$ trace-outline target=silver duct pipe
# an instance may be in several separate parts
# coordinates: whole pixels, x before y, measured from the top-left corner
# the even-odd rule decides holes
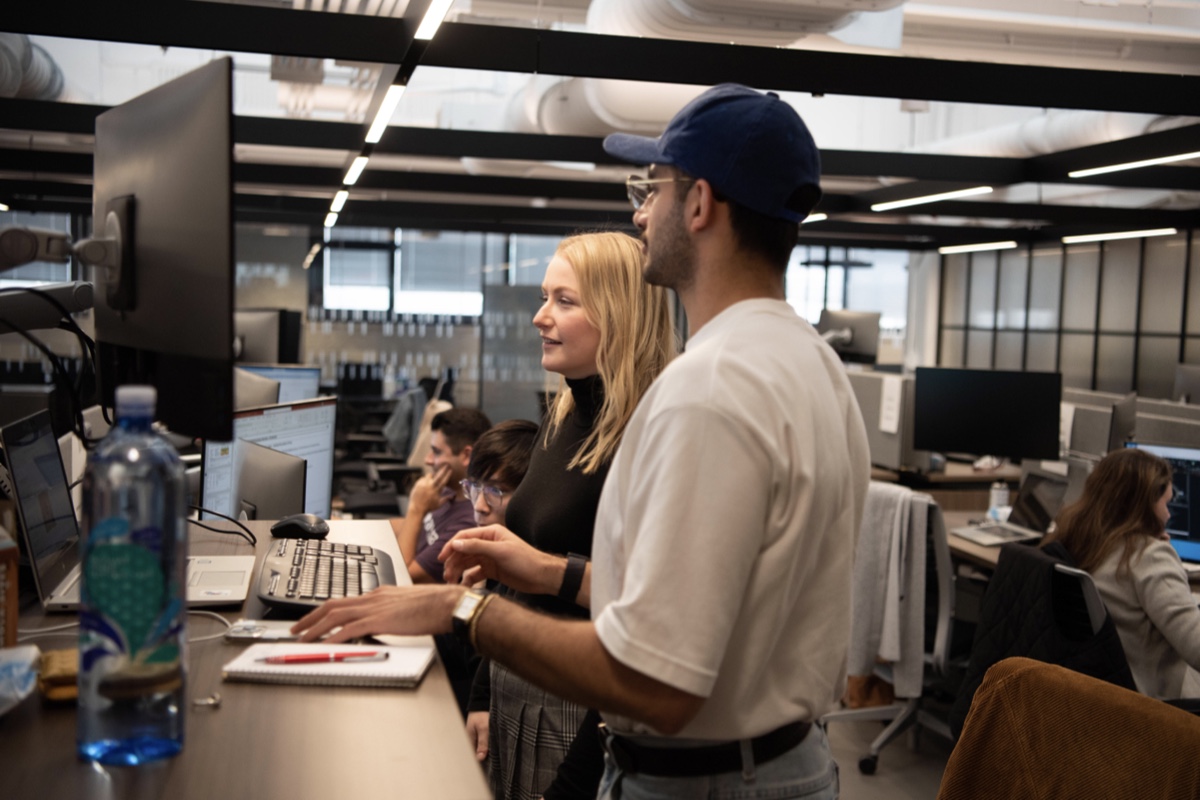
[[[41,46],[34,43],[25,34],[0,33],[0,97],[15,97],[42,100],[55,100],[63,93],[64,79],[60,67]]]

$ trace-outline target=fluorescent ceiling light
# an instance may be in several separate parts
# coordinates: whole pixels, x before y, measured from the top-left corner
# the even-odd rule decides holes
[[[1163,228],[1134,231],[1068,236],[1062,237],[1062,243],[1071,244],[1121,239],[1142,238],[1157,236],[1172,235],[1177,233],[1176,228]]]
[[[1072,178],[1080,178],[1120,171],[1195,159],[1200,159],[1200,151],[1187,153],[1101,167],[1072,171],[1067,174]]]
[[[305,270],[309,269],[316,256],[320,251],[322,247],[322,243],[314,243],[305,258],[302,266]]]
[[[413,38],[427,41],[432,39],[446,16],[454,0],[432,0]]]
[[[393,84],[388,89],[372,124],[366,136],[366,142],[374,144],[379,142],[390,121],[395,110],[406,88],[404,84]]]
[[[871,210],[878,212],[944,200],[986,194],[992,192],[993,188],[989,186],[979,186],[971,188],[899,200],[875,204],[871,206]]]
[[[1013,240],[984,243],[968,244],[962,245],[939,247],[937,251],[941,254],[953,254],[990,251],[996,250],[1013,249],[1017,247],[1017,243]]]
[[[369,159],[367,156],[360,156],[355,158],[348,170],[343,180],[343,184],[347,186],[354,185],[357,181],[365,168]]]
[[[9,211],[10,207],[6,204],[2,203],[0,203],[0,211]]]
[[[817,222],[828,219],[828,215],[824,213],[814,213],[809,215],[801,221],[801,224]]]
[[[331,228],[335,226],[338,218],[338,214],[331,211],[326,216],[324,222],[324,228]]]
[[[343,189],[338,191],[334,197],[330,208],[330,212],[337,213],[341,212],[348,197],[348,191]]]

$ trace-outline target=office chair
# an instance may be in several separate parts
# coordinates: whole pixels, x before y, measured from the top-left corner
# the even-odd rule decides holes
[[[897,699],[889,705],[836,710],[822,717],[822,725],[837,720],[877,720],[890,722],[873,741],[857,766],[864,775],[875,773],[881,750],[907,730],[930,730],[950,740],[948,724],[928,708],[928,699],[945,680],[951,664],[954,623],[955,575],[941,509],[929,495],[886,483],[871,482],[855,562],[855,585],[850,674],[869,672],[894,685]],[[878,631],[876,621],[894,615],[900,619],[900,661],[878,664],[876,656],[889,648],[880,644],[889,634]],[[894,561],[901,567],[892,573],[900,580],[888,597],[878,592],[880,565]],[[895,604],[898,597],[908,610],[883,608],[885,602]]]
[[[964,678],[950,714],[950,730],[957,739],[975,694],[989,667],[1007,657],[1020,656],[1056,664],[1134,691],[1136,687],[1117,631],[1089,575],[1075,568],[1073,558],[1059,542],[1053,542],[1043,548],[1023,543],[1003,544],[995,570],[984,593],[976,632]]]
[[[1064,667],[1021,657],[1009,657],[992,666],[981,683],[960,736],[944,770],[937,800],[973,800],[984,797],[994,800],[1094,800],[1098,798],[1200,798],[1200,761],[1194,756],[1200,744],[1200,721],[1193,715],[1155,699]]]

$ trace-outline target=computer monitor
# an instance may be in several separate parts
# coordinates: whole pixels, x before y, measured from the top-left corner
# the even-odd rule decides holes
[[[276,404],[282,400],[280,382],[273,379],[235,366],[234,371],[235,399],[235,409],[244,409]]]
[[[918,367],[915,372],[914,415],[914,446],[919,449],[950,453],[1002,456],[1011,458],[1057,459],[1059,455],[1061,373]]]
[[[298,363],[300,359],[301,312],[277,308],[273,309],[237,309],[234,313],[235,349],[237,360],[243,362],[274,363]]]
[[[1136,420],[1136,393],[1131,393],[1112,403],[1094,398],[1087,403],[1063,403],[1064,408],[1072,408],[1072,423],[1067,449],[1069,455],[1097,460],[1113,450],[1122,448],[1134,435]]]
[[[1200,365],[1186,364],[1179,364],[1176,368],[1172,397],[1174,401],[1192,404],[1200,404]]]
[[[321,371],[319,366],[286,365],[280,364],[251,364],[239,363],[237,369],[276,381],[279,385],[278,402],[290,402],[298,400],[312,399],[320,396],[320,385]]]
[[[1129,442],[1127,446],[1141,449],[1164,458],[1171,466],[1174,495],[1168,506],[1170,513],[1166,528],[1172,544],[1183,559],[1200,563],[1200,447],[1193,447],[1142,442]]]
[[[331,509],[331,501],[337,400],[334,396],[237,411],[233,420],[234,436],[226,441],[205,440],[202,454],[201,507],[236,518],[241,509],[237,498],[239,449],[242,442],[250,442],[305,459],[307,463],[306,470],[304,511],[328,519]],[[214,515],[201,515],[209,519]]]
[[[157,416],[173,433],[227,440],[233,433],[233,292],[231,59],[221,58],[98,115],[95,125],[93,228],[96,236],[121,240],[120,269],[95,267],[95,334],[102,401],[111,407],[117,385],[138,383],[157,387]]]
[[[844,361],[858,363],[874,364],[877,357],[881,314],[877,312],[826,309],[822,309],[816,328],[838,353]]]
[[[280,451],[252,442],[243,440],[238,443],[236,454],[238,518],[276,520],[305,511],[307,462],[305,458]]]

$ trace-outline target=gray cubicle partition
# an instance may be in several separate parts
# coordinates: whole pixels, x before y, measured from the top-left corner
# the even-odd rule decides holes
[[[929,452],[913,449],[913,414],[915,381],[913,376],[867,370],[852,370],[848,374],[861,411],[867,432],[872,464],[886,469],[923,472],[929,469]],[[889,424],[880,425],[884,420],[881,414],[886,392],[895,392],[888,400],[895,404],[888,410]]]

